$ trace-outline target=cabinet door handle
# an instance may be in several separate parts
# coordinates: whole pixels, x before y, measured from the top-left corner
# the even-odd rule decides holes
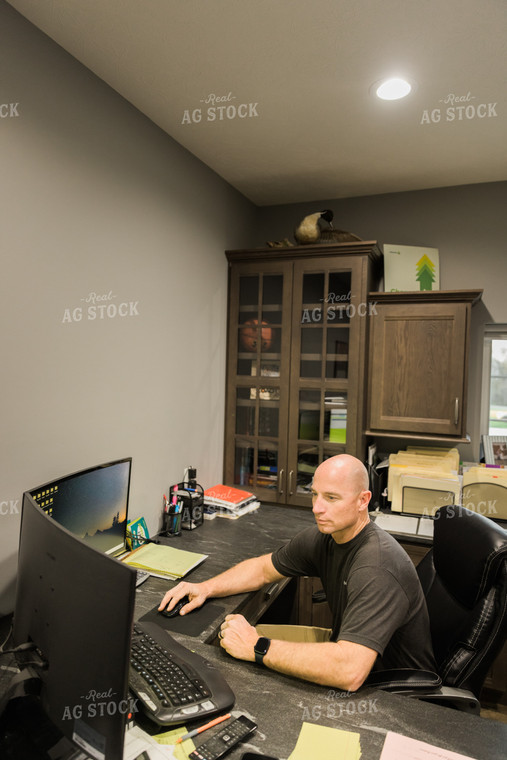
[[[284,471],[282,468],[279,472],[278,483],[278,488],[279,494],[282,494],[283,492],[283,475]]]
[[[271,584],[264,590],[264,599],[267,600],[269,599],[275,595],[278,589],[278,582],[275,582]]]
[[[289,495],[290,497],[293,493],[292,488],[292,479],[293,473],[292,469],[289,473]]]
[[[454,419],[454,424],[456,425],[458,424],[459,416],[459,400],[457,397],[455,400]]]

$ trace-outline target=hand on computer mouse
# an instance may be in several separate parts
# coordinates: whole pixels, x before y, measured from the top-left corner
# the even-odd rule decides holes
[[[167,609],[158,610],[158,613],[168,618],[173,618],[179,616],[182,608],[188,604],[190,600],[189,600],[188,596],[183,596],[171,609],[165,608]]]
[[[159,607],[158,611],[170,616],[177,605],[180,608],[173,614],[187,614],[199,607],[206,601],[207,595],[202,587],[204,584],[194,584],[185,582],[181,582],[176,586],[165,594]],[[180,600],[184,603],[180,605]]]

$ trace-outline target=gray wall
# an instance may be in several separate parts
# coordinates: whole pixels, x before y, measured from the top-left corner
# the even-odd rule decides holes
[[[445,290],[466,289],[484,289],[482,301],[472,308],[472,318],[467,427],[472,443],[459,446],[463,460],[478,460],[480,449],[480,411],[484,325],[490,322],[507,323],[507,182],[492,183],[345,199],[329,199],[311,203],[272,207],[260,209],[257,227],[256,245],[262,245],[269,240],[293,239],[293,229],[306,214],[330,207],[335,213],[334,227],[353,232],[365,240],[377,240],[381,248],[384,243],[433,247],[439,249],[440,267],[440,288]],[[382,441],[385,451],[394,450],[388,441]],[[406,442],[398,441],[394,447],[405,446]]]
[[[202,481],[210,485],[222,478],[227,280],[226,248],[247,247],[252,241],[255,207],[169,138],[119,96],[6,5],[0,1],[0,103],[14,104],[0,110],[1,171],[0,191],[1,224],[0,343],[2,366],[0,403],[0,614],[12,608],[22,491],[66,473],[124,456],[133,456],[131,515],[146,515],[151,531],[158,528],[163,494],[170,483],[182,479],[184,467],[194,464]],[[93,302],[90,293],[105,299]]]
[[[70,471],[128,455],[134,457],[131,515],[145,514],[151,530],[158,528],[162,493],[192,463],[205,484],[222,479],[227,274],[224,249],[250,247],[288,236],[303,215],[326,206],[335,209],[336,226],[377,241],[440,248],[442,289],[484,288],[483,302],[474,308],[469,414],[473,447],[462,447],[465,458],[478,456],[480,390],[483,324],[488,321],[507,322],[506,183],[453,188],[257,209],[0,0],[0,103],[14,105],[0,110],[1,210],[0,348],[2,361],[0,399],[0,614],[12,608],[21,492]],[[90,293],[106,299],[92,304]]]

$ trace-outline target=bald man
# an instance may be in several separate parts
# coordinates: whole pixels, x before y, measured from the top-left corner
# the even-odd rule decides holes
[[[294,626],[287,638],[276,626],[276,637],[270,639],[267,626],[255,628],[241,615],[227,615],[220,632],[221,645],[232,657],[259,663],[280,672],[324,685],[354,692],[362,685],[372,668],[417,668],[435,670],[425,600],[415,569],[407,554],[393,538],[369,519],[368,506],[371,496],[366,468],[358,459],[349,455],[339,455],[326,460],[316,469],[312,489],[313,512],[316,525],[302,531],[275,552],[245,561],[217,576],[199,584],[182,582],[164,596],[159,608],[171,608],[186,594],[190,600],[180,613],[190,612],[209,598],[256,590],[267,584],[287,577],[308,576],[320,578],[332,613],[333,625],[332,630],[307,629],[294,637]]]

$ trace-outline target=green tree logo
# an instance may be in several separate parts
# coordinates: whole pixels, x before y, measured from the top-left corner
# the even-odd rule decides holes
[[[416,280],[420,282],[420,291],[431,291],[433,282],[435,281],[435,265],[425,253],[416,264],[416,272],[417,270]]]

